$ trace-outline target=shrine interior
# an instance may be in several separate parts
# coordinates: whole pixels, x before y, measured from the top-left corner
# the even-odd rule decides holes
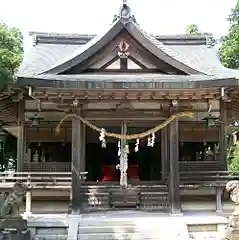
[[[116,140],[107,138],[107,143],[106,148],[102,148],[99,139],[98,133],[93,132],[89,129],[87,129],[86,158],[86,171],[88,172],[87,179],[89,181],[119,181],[120,173],[116,166],[119,164],[119,142]],[[129,141],[128,144],[129,148],[128,163],[128,181],[136,181],[138,180],[145,181],[161,180],[161,145],[158,139],[153,147],[147,146],[147,138],[139,142],[139,151],[135,151],[136,141]],[[146,130],[146,128],[138,127],[129,127],[127,131],[130,134],[135,133],[139,133]],[[119,133],[121,128],[114,127],[107,130],[112,132]],[[158,134],[159,138],[160,140],[160,134]]]
[[[85,168],[88,173],[86,180],[95,182],[100,181],[119,181],[120,171],[116,168],[120,161],[119,160],[119,142],[115,139],[111,138],[107,138],[106,148],[102,148],[98,133],[87,127],[86,129],[85,144],[85,154],[81,161],[85,161]],[[163,164],[161,150],[163,146],[162,145],[161,131],[157,132],[154,147],[148,146],[148,139],[146,138],[139,141],[139,150],[135,152],[136,140],[132,140],[128,142],[129,149],[128,162],[128,181],[158,181],[163,180]],[[71,163],[72,151],[71,142],[67,140],[62,142],[34,142],[28,143],[28,146],[31,150],[31,162]],[[186,141],[181,139],[179,143],[179,159],[181,162],[200,161],[218,161],[220,150],[216,141],[203,141],[203,139],[190,141]],[[148,129],[152,128],[153,126],[149,125],[141,127],[133,123],[129,123],[127,130],[128,135],[129,134],[144,132]],[[117,127],[112,127],[102,126],[110,132],[119,133],[121,131],[119,123]]]

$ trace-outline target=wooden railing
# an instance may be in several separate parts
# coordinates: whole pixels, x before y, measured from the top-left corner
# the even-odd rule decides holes
[[[0,191],[7,191],[11,189],[16,181],[20,181],[28,185],[30,189],[63,189],[70,190],[72,177],[70,172],[18,172],[14,173],[10,172],[0,172]],[[180,189],[197,189],[200,187],[209,187],[215,189],[216,207],[217,211],[222,211],[222,195],[224,187],[229,180],[239,180],[239,172],[215,171],[188,171],[180,173]],[[142,196],[145,191],[146,196],[145,199],[141,201],[142,208],[147,209],[166,207],[168,203],[168,178],[165,182],[160,181],[160,188],[155,188],[155,182],[148,182],[148,190],[142,189],[141,190],[143,182],[132,183],[132,186],[139,188]],[[114,185],[119,187],[119,182],[89,182],[82,182],[82,186],[79,190],[81,194],[84,188],[86,188],[87,192],[84,196],[89,200],[89,195],[93,189],[91,188],[95,186],[96,194],[100,190],[103,197],[107,196],[107,204],[109,199],[109,191]],[[107,191],[108,194],[102,193],[102,189]],[[81,173],[82,180],[86,173]],[[100,209],[102,205],[95,207]],[[106,199],[101,198],[102,201]]]
[[[70,172],[71,170],[71,162],[25,162],[24,165],[24,171],[27,172]],[[180,161],[179,163],[180,171],[183,172],[194,170],[201,171],[207,169],[207,171],[221,171],[225,170],[225,163],[224,163],[220,161]]]
[[[239,173],[235,172],[221,171],[193,171],[187,172],[189,171],[185,172],[180,172],[180,183],[182,186],[185,185],[195,185],[208,187],[213,186],[218,187],[216,186],[221,187],[225,186],[228,181],[233,180],[239,180]]]
[[[25,162],[24,165],[24,172],[70,172],[71,170],[71,162]]]
[[[225,163],[220,161],[181,161],[183,162],[179,162],[179,164],[180,172],[197,171],[225,171]]]
[[[20,181],[26,184],[31,188],[52,188],[56,187],[61,188],[71,188],[71,172],[0,172],[0,188],[7,188],[12,186],[16,181]],[[180,172],[180,185],[187,185],[212,186],[225,186],[226,182],[230,180],[239,180],[239,172],[217,171],[188,171],[184,172]],[[165,179],[165,181],[160,183],[167,185],[168,179]],[[111,185],[110,182],[101,182],[107,185]],[[86,173],[82,173],[82,180]],[[150,185],[154,185],[154,181],[152,181]],[[140,181],[135,185],[139,184],[140,186]],[[133,186],[135,184],[132,182]],[[87,184],[87,182],[84,183]]]
[[[65,188],[67,189],[71,187],[71,172],[0,172],[0,188],[11,188],[14,184],[16,181],[20,181],[29,186],[29,188]]]

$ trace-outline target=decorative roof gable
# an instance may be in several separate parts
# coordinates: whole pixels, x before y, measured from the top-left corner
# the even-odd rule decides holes
[[[214,48],[206,48],[206,36],[175,35],[177,36],[153,36],[144,31],[137,23],[135,17],[131,14],[131,10],[125,2],[120,9],[119,14],[115,17],[113,22],[103,34],[98,36],[92,35],[68,34],[44,33],[32,33],[35,37],[34,47],[31,53],[26,55],[19,71],[18,77],[29,77],[44,74],[60,74],[65,73],[74,68],[78,70],[73,73],[77,74],[86,72],[88,68],[91,70],[97,68],[114,69],[118,62],[119,44],[119,35],[127,35],[128,42],[131,46],[129,58],[130,68],[138,66],[137,69],[153,69],[164,70],[167,65],[166,74],[180,74],[192,75],[203,74],[211,76],[226,77],[239,77],[238,71],[223,67]],[[137,43],[132,50],[132,41]],[[135,50],[140,47],[140,51]],[[178,73],[174,70],[178,70]]]
[[[163,43],[161,43],[153,37],[148,35],[137,25],[135,18],[131,13],[130,8],[125,2],[120,9],[120,13],[114,20],[114,21],[106,32],[101,36],[97,36],[95,37],[78,49],[74,50],[72,54],[68,56],[60,62],[57,62],[47,70],[41,72],[41,74],[61,74],[67,72],[71,69],[77,66],[78,72],[73,72],[78,74],[86,70],[89,66],[89,61],[94,56],[101,54],[104,49],[108,47],[119,35],[123,33],[138,43],[138,46],[142,47],[151,54],[150,58],[154,58],[154,62],[158,59],[158,64],[150,64],[153,69],[159,68],[161,71],[161,64],[171,66],[172,69],[166,71],[174,73],[178,71],[182,74],[190,75],[191,74],[200,74],[200,72],[196,69],[191,68],[188,64],[187,60],[181,57],[170,49],[166,47]],[[131,61],[139,63],[135,57],[132,57]],[[121,44],[117,44],[116,47],[114,44],[112,51]],[[145,66],[144,63],[140,63],[141,67]],[[127,44],[129,44],[125,41],[122,41]],[[115,50],[119,52],[119,49]]]

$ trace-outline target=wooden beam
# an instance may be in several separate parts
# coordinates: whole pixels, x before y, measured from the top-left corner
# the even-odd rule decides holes
[[[113,51],[114,51],[118,44],[117,43],[117,39],[115,39],[109,44],[101,49],[97,54],[92,56],[88,59],[81,63],[81,68],[76,70],[79,70],[74,72],[79,74],[79,73],[84,71],[90,67],[91,66],[95,64],[105,58],[105,56],[109,54]]]
[[[145,93],[152,92],[161,93],[168,94],[168,93],[172,94],[176,93],[178,94],[189,95],[200,96],[204,94],[220,94],[220,90],[217,88],[210,88],[210,92],[209,90],[205,88],[195,89],[143,89],[145,88],[139,89],[133,89],[135,88],[129,89],[101,89],[97,88],[93,89],[83,89],[71,88],[73,89],[65,88],[52,88],[54,89],[48,88],[39,88],[34,90],[33,94],[37,97],[38,96],[51,95],[55,95],[60,94],[68,96],[72,96],[72,94],[81,95],[86,95],[84,94],[90,95],[93,93],[99,94],[106,93],[124,92],[131,93],[142,93],[147,92]]]
[[[129,59],[135,63],[137,65],[143,69],[140,70],[149,70],[147,71],[152,72],[158,69],[149,69],[144,65],[136,59],[131,56],[129,56]]]
[[[127,94],[128,96],[132,96],[132,98],[139,99],[141,98],[137,97],[138,96],[151,96],[153,100],[154,99],[158,99],[181,100],[201,100],[209,99],[212,100],[217,98],[215,94],[207,94],[195,95],[192,93],[185,94],[181,92],[170,92],[172,93],[161,91],[162,92],[152,91],[146,91],[148,92],[142,91],[123,91],[125,92],[115,90],[111,92],[107,91],[103,92],[93,92],[86,94],[85,93],[79,94],[73,94],[73,93],[68,95],[59,93],[57,94],[47,93],[49,94],[34,94],[34,97],[40,100],[49,100],[47,101],[56,100],[61,101],[61,99],[64,100],[71,100],[75,99],[82,100],[90,100],[99,99],[103,100],[114,99],[114,96],[119,96],[122,98]]]
[[[163,95],[154,95],[156,94],[149,95],[145,94],[135,95],[124,93],[125,94],[120,94],[116,92],[110,96],[88,96],[91,97],[87,99],[83,98],[76,98],[80,103],[81,104],[86,105],[84,104],[95,103],[117,103],[121,101],[128,100],[133,101],[131,102],[151,103],[166,104],[169,106],[171,102],[171,100],[177,100],[178,98],[179,106],[184,105],[191,106],[192,104],[199,103],[206,103],[209,101],[206,99],[189,99],[191,98],[184,99],[180,99],[180,95],[177,99],[177,97],[170,96],[167,100],[167,97]],[[67,98],[61,99],[63,98],[51,98],[51,103],[55,104],[59,106],[71,107],[73,103],[73,98],[69,99]],[[47,103],[49,103],[50,99],[41,98],[41,100],[42,104]]]
[[[91,70],[96,70],[100,71],[104,70],[113,63],[119,59],[119,58],[116,54],[116,56],[111,59],[111,60],[106,63],[101,67],[99,68],[101,69],[93,69]]]
[[[161,130],[161,160],[162,168],[161,166],[162,172],[162,180],[165,180],[168,175],[169,170],[169,166],[168,151],[169,150],[168,147],[169,146],[168,141],[168,125]]]
[[[180,73],[183,74],[182,72],[177,69],[173,66],[170,65],[166,63],[162,60],[159,60],[156,56],[152,54],[143,47],[133,38],[128,35],[126,35],[126,39],[130,42],[132,43],[131,46],[134,50],[135,51],[140,53],[140,55],[145,57],[145,58],[150,60],[150,62],[160,70],[165,73],[171,72],[172,74],[176,74]]]
[[[126,71],[128,68],[128,59],[126,58],[120,58],[120,70],[122,71]]]

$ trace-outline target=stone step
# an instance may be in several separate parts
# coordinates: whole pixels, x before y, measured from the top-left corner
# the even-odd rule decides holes
[[[166,220],[162,218],[149,218],[131,218],[130,220],[122,219],[115,219],[113,218],[105,220],[98,219],[97,221],[93,219],[80,221],[78,229],[78,239],[83,240],[89,239],[92,240],[96,239],[99,240],[103,239],[114,240],[128,239],[137,240],[153,239],[162,240],[170,239],[171,240],[188,240],[189,236],[186,224],[185,224],[180,220]]]
[[[189,240],[189,236],[187,231],[185,232],[182,228],[180,231],[174,230],[172,230],[172,227],[167,229],[166,231],[164,230],[160,227],[153,229],[140,229],[142,230],[136,229],[124,228],[118,227],[118,229],[115,229],[115,228],[111,230],[107,229],[101,229],[101,232],[92,232],[95,230],[91,229],[87,229],[89,230],[89,232],[79,233],[78,235],[78,239],[81,240],[99,240],[103,239],[112,240],[128,240],[126,239],[135,240],[144,240],[148,239],[161,240],[168,240],[166,239],[175,240]]]
[[[78,240],[159,240],[159,238],[157,236],[153,237],[155,236],[150,237],[139,233],[99,233],[95,234],[78,234]]]
[[[67,235],[43,235],[45,236],[39,235],[35,235],[35,239],[40,240],[67,240]]]
[[[95,220],[91,221],[81,221],[79,225],[79,228],[94,228],[111,227],[115,227],[119,226],[124,227],[130,227],[135,226],[135,223],[132,221],[118,221],[114,220],[110,221]]]
[[[123,225],[111,226],[93,226],[95,227],[89,226],[79,227],[78,233],[80,234],[89,233],[96,233],[94,234],[101,233],[111,233],[111,234],[122,230],[128,233],[135,233],[133,232],[139,229],[135,229],[135,227],[132,223],[132,226]]]

